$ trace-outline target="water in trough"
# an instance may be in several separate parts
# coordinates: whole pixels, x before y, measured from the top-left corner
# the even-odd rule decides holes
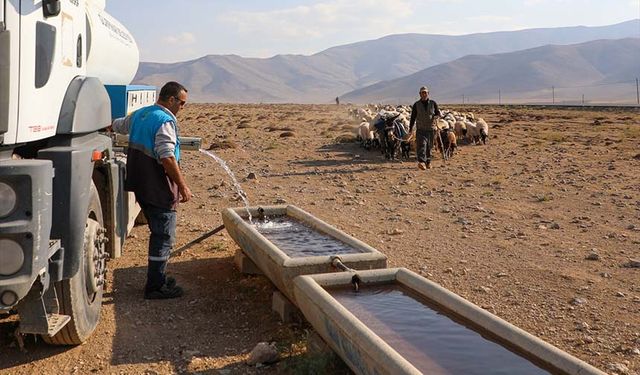
[[[326,234],[317,231],[299,221],[287,216],[279,216],[275,217],[262,219],[255,219],[254,224],[259,233],[290,257],[298,257],[321,256],[345,254],[361,253],[362,251]]]
[[[385,284],[383,285],[368,285],[355,292],[350,288],[331,288],[327,290],[334,298],[415,367],[426,374],[463,374],[467,375],[496,374],[512,375],[549,374],[528,360],[514,353],[497,343],[486,338],[463,324],[444,315],[418,294],[398,284]]]

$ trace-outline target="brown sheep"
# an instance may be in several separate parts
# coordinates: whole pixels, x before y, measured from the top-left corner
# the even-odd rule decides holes
[[[457,139],[454,131],[450,130],[439,131],[439,135],[436,136],[436,145],[437,149],[443,156],[445,160],[450,159],[454,154],[457,147]]]

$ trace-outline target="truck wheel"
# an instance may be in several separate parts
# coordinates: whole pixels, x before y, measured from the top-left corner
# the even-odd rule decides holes
[[[106,262],[107,254],[105,244],[106,240],[100,201],[98,193],[93,181],[90,188],[90,198],[84,235],[83,254],[78,272],[71,278],[55,283],[55,287],[60,305],[60,313],[71,316],[71,321],[54,336],[42,336],[45,342],[56,345],[78,345],[84,342],[93,332],[99,321],[106,270]]]

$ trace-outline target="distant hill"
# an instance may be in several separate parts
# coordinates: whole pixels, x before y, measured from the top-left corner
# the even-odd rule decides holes
[[[357,103],[372,102],[406,103],[417,100],[417,91],[421,85],[427,84],[434,100],[444,103],[462,103],[462,95],[467,96],[467,101],[475,103],[497,103],[499,90],[504,103],[551,102],[555,93],[556,103],[581,102],[584,93],[586,102],[631,103],[636,101],[635,77],[640,77],[640,38],[628,38],[617,40],[601,40],[566,46],[551,45],[509,53],[488,55],[472,55],[426,69],[402,78],[382,82],[342,95],[343,100]]]
[[[640,36],[640,20],[633,20],[614,25],[597,27],[586,27],[582,26],[485,33],[456,36],[418,34],[393,35],[374,40],[334,47],[310,56],[296,55],[279,55],[269,58],[245,58],[233,55],[210,55],[194,60],[171,64],[141,63],[133,83],[159,85],[169,80],[176,80],[185,84],[190,90],[190,99],[200,102],[293,102],[322,103],[331,102],[337,95],[383,81],[402,77],[432,66],[451,61],[470,54],[480,54],[484,55],[515,51],[550,44],[570,44],[599,39],[615,39]]]

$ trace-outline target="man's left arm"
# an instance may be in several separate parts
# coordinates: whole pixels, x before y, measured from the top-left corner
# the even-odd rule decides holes
[[[169,177],[178,187],[181,198],[180,202],[186,202],[193,196],[181,172],[177,161],[175,157],[175,150],[177,143],[177,135],[175,125],[171,122],[165,122],[158,130],[155,137],[154,151],[162,164],[165,172]]]
[[[434,114],[439,117],[443,117],[441,112],[440,111],[436,101],[433,101],[434,105]]]
[[[180,196],[180,202],[184,203],[185,202],[189,201],[192,196],[192,193],[185,180],[181,172],[175,157],[171,156],[172,157],[162,158],[160,159],[166,174],[167,174],[172,181],[175,182],[178,187],[179,192]]]

